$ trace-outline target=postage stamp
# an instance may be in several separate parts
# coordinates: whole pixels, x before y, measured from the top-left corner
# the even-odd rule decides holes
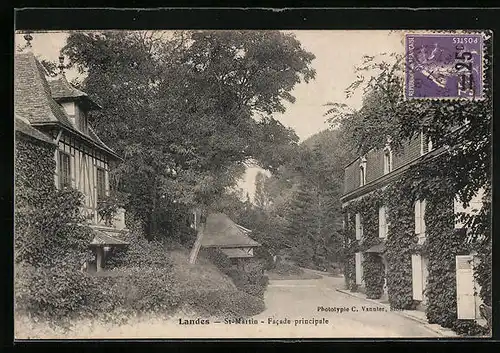
[[[405,38],[405,54],[406,58],[405,73],[405,99],[429,98],[450,99],[481,99],[483,94],[483,36],[479,33],[470,34],[462,33],[406,33]]]

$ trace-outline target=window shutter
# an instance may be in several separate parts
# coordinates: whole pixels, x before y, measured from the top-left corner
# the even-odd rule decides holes
[[[415,212],[415,234],[420,234],[421,232],[421,205],[420,200],[416,200],[414,208]]]
[[[474,279],[472,262],[473,258],[471,255],[464,255],[460,256],[456,256],[456,275],[457,297],[457,311],[458,319],[475,319],[476,315],[475,310],[474,283]]]
[[[386,238],[388,236],[388,232],[389,224],[387,220],[387,207],[385,206],[383,207],[384,211],[383,213],[384,227],[384,237]]]
[[[362,254],[361,252],[357,252],[356,254],[355,252],[355,258],[356,276],[356,284],[361,285],[362,283],[362,274],[363,276],[362,269]]]
[[[421,256],[416,254],[412,254],[412,281],[413,299],[421,301],[423,300],[423,288],[422,267],[422,261]]]
[[[356,213],[355,218],[355,226],[356,236],[356,240],[360,240],[361,238],[361,218],[359,213]]]
[[[383,207],[380,207],[379,210],[379,237],[382,238],[384,237],[384,225],[383,214],[384,212]]]
[[[426,204],[426,200],[423,200],[421,203],[421,233],[424,234],[426,233],[425,214]]]

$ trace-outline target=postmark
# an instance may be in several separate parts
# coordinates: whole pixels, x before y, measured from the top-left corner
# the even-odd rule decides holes
[[[404,94],[406,99],[481,99],[483,95],[483,37],[481,33],[405,33],[405,83]]]

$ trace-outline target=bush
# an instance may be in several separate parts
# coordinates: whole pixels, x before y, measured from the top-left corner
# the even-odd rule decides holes
[[[263,246],[262,246],[255,249],[255,257],[264,260],[264,269],[266,270],[270,270],[274,269],[276,264],[275,263],[273,256],[267,248]]]
[[[15,305],[16,311],[40,318],[46,318],[69,319],[86,306],[86,302],[84,294],[88,287],[89,283],[87,276],[82,272],[75,270],[68,270],[63,267],[61,268],[37,267],[27,264],[18,264],[15,270]]]
[[[480,325],[474,320],[456,320],[452,327],[453,330],[460,335],[469,336],[487,335],[490,333],[488,329]]]
[[[251,295],[258,295],[258,297],[262,298],[268,285],[268,278],[263,273],[265,262],[258,259],[244,259],[245,263],[245,269],[239,268],[232,264],[228,257],[218,250],[214,249],[203,249],[202,253],[206,256],[225,274],[230,277],[237,288]]]
[[[169,312],[178,307],[180,300],[180,296],[175,291],[175,286],[171,273],[162,268],[138,267],[130,267],[117,270],[101,272],[90,277],[91,286],[89,286],[86,295],[87,304],[94,311],[111,313],[121,311],[131,314],[154,313],[162,313]]]
[[[115,248],[106,265],[110,268],[129,267],[148,267],[171,268],[172,264],[168,256],[167,249],[167,244],[154,240],[147,240],[142,234],[134,232],[129,232],[122,235],[121,239],[128,242],[130,245],[125,248]]]
[[[281,262],[278,262],[275,267],[274,272],[280,275],[286,276],[293,275],[301,275],[305,272],[304,271],[303,269],[295,265]]]
[[[252,316],[261,313],[265,308],[263,300],[244,292],[231,290],[215,291],[205,291],[197,289],[192,290],[184,293],[182,296],[185,303],[196,307],[196,309],[200,311],[200,314],[215,316],[233,315],[234,316]]]

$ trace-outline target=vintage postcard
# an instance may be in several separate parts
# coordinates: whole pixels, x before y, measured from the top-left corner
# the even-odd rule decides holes
[[[67,31],[16,31],[14,61],[15,193],[15,339],[44,339],[345,338],[409,338],[490,337],[492,317],[491,281],[492,33],[486,30],[97,30]]]

